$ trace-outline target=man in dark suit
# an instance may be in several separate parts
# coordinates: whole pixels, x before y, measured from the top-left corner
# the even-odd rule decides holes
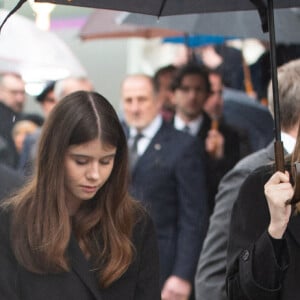
[[[193,63],[189,63],[176,71],[171,87],[173,91],[173,99],[176,109],[176,113],[174,119],[174,127],[179,130],[188,131],[191,135],[199,137],[205,146],[205,159],[207,163],[206,172],[208,181],[209,205],[210,212],[212,212],[214,205],[214,197],[217,192],[218,184],[225,173],[230,170],[241,157],[240,146],[240,140],[238,132],[233,128],[226,124],[226,122],[217,114],[212,117],[204,110],[205,104],[212,95],[211,86],[209,79],[209,72],[205,67]]]
[[[203,148],[197,140],[192,137],[174,129],[172,125],[164,122],[160,113],[162,104],[156,96],[151,78],[145,75],[131,75],[126,78],[122,85],[122,103],[125,120],[127,124],[128,142],[131,152],[131,191],[134,197],[143,202],[150,212],[157,230],[161,269],[162,299],[166,300],[177,299],[188,299],[191,293],[197,261],[202,245],[207,225],[207,198],[203,161]]]
[[[223,114],[227,123],[231,126],[240,128],[246,132],[249,138],[249,143],[251,148],[251,152],[255,152],[265,147],[273,140],[274,136],[273,127],[274,129],[273,119],[271,114],[268,109],[257,101],[250,97],[244,92],[225,87],[224,88],[223,92],[224,104],[224,109]]]
[[[212,120],[217,120],[220,125],[220,131],[223,130],[224,132],[224,136],[228,139],[225,140],[225,144],[229,145],[237,141],[235,140],[229,140],[230,136],[232,139],[236,138],[236,132],[239,138],[239,146],[240,158],[244,157],[252,152],[249,135],[247,131],[242,127],[238,124],[230,124],[228,117],[224,115],[225,104],[223,95],[224,89],[223,80],[221,75],[218,71],[210,70],[209,73],[209,79],[211,87],[211,91],[210,95],[206,100],[203,107],[204,110],[209,116]],[[235,134],[231,134],[232,130],[234,130]],[[234,118],[230,115],[230,119]],[[229,151],[229,149],[226,150]]]

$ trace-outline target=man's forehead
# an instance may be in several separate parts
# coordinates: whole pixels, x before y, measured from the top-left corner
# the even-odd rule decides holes
[[[123,91],[129,91],[140,90],[144,90],[146,89],[147,91],[152,90],[152,84],[150,80],[145,77],[130,77],[126,79],[123,84]]]
[[[187,84],[191,83],[200,85],[204,85],[205,84],[205,80],[204,77],[198,74],[185,74],[187,75],[183,76],[181,83]]]
[[[22,79],[21,78],[14,75],[7,75],[3,77],[2,84],[6,86],[14,84],[20,84],[24,85],[24,83]]]

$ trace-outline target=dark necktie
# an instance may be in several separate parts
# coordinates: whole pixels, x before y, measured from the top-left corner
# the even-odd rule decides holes
[[[138,134],[134,137],[131,147],[129,147],[129,156],[130,170],[131,172],[134,168],[137,161],[139,157],[138,150],[138,143],[143,136],[144,135],[140,133],[136,133]]]

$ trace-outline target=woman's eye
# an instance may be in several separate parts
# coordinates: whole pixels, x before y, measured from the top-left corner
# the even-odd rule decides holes
[[[76,164],[80,165],[84,165],[88,162],[85,160],[75,160]]]
[[[100,163],[102,165],[106,165],[110,164],[111,160],[112,159],[104,159],[106,160],[101,160]]]

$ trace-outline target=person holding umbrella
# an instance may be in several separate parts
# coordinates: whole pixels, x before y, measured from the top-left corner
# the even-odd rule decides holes
[[[225,277],[226,279],[226,259],[229,233],[230,219],[232,207],[236,200],[241,186],[249,174],[257,168],[263,165],[274,161],[274,144],[272,141],[268,146],[246,157],[237,163],[235,167],[224,176],[221,180],[215,200],[215,207],[212,215],[210,219],[210,224],[199,260],[195,279],[196,299],[200,300],[209,294],[214,300],[226,300]],[[278,69],[278,77],[279,93],[281,116],[281,135],[284,147],[285,154],[291,154],[295,146],[300,116],[300,60],[294,60],[282,66]],[[273,108],[271,88],[269,88],[269,107],[273,115]]]
[[[299,105],[295,100],[300,92],[300,64],[299,60],[289,63],[285,68],[294,67],[293,76],[287,76],[283,84],[286,88],[284,93],[280,92],[281,73],[279,68],[279,92],[294,105],[294,111],[290,110],[290,117],[281,119],[286,121],[282,124],[282,128],[288,128],[291,135],[298,136],[293,153],[285,158],[285,172],[278,171],[274,173],[275,169],[273,163],[264,166],[251,173],[240,188],[239,196],[232,210],[227,259],[227,292],[230,300],[241,299],[294,299],[300,292],[298,281],[299,270],[299,231],[300,227],[299,210],[299,204],[291,205],[291,199],[298,200],[294,196],[294,185],[298,186],[299,182],[298,174],[294,175],[294,163],[298,162],[300,158]],[[283,109],[282,114],[288,114]]]

